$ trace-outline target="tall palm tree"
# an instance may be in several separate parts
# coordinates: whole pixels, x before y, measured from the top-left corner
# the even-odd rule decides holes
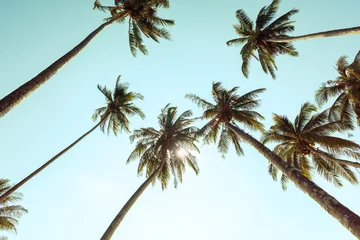
[[[290,20],[291,16],[297,13],[298,9],[293,9],[273,21],[274,18],[280,4],[280,0],[273,0],[269,6],[264,6],[260,11],[256,19],[255,26],[253,22],[242,9],[236,11],[236,16],[240,24],[234,26],[236,33],[240,35],[240,38],[236,38],[228,41],[227,46],[236,45],[240,45],[244,44],[240,52],[243,61],[242,66],[242,71],[245,77],[248,77],[250,58],[253,57],[260,61],[263,71],[271,74],[272,78],[276,78],[275,71],[277,68],[275,61],[276,54],[287,54],[291,56],[297,56],[298,53],[291,42],[299,40],[306,40],[314,38],[327,37],[354,34],[360,34],[360,27],[349,28],[315,33],[299,36],[288,36],[287,34],[294,31],[293,21]],[[258,51],[258,56],[255,55],[254,51]]]
[[[20,205],[12,205],[16,202],[22,199],[22,194],[18,193],[12,193],[12,194],[8,196],[0,201],[0,230],[3,231],[12,231],[16,233],[16,225],[18,224],[18,220],[23,214],[27,213],[27,210]],[[9,190],[11,187],[9,184],[9,180],[7,179],[0,179],[0,195]],[[8,238],[1,236],[0,235],[0,239],[6,240]]]
[[[344,178],[354,185],[359,183],[354,173],[349,168],[349,166],[360,168],[360,163],[339,159],[342,155],[360,160],[360,146],[352,141],[337,137],[331,135],[334,133],[343,131],[348,129],[350,124],[340,120],[331,122],[328,118],[329,109],[316,114],[317,109],[315,105],[306,102],[302,105],[299,113],[296,117],[293,123],[285,116],[274,114],[273,119],[275,124],[271,126],[270,130],[263,134],[262,139],[262,143],[274,142],[278,143],[272,151],[293,167],[299,170],[305,176],[312,180],[312,170],[314,169],[323,177],[338,187],[342,186],[339,176]],[[276,169],[271,163],[268,170],[275,180],[276,174]],[[281,180],[284,191],[286,188],[287,179],[286,175],[282,175]],[[310,161],[313,163],[311,166]]]
[[[348,63],[345,56],[340,57],[336,65],[336,69],[339,75],[335,80],[330,80],[323,84],[315,94],[315,98],[317,102],[320,106],[324,105],[328,101],[329,97],[337,97],[335,101],[330,109],[329,115],[331,119],[342,117],[340,118],[352,119],[353,115],[356,117],[358,125],[360,126],[360,50],[356,56],[354,60],[351,64]]]
[[[133,134],[130,138],[132,143],[136,139],[138,139],[135,149],[128,158],[127,163],[139,157],[138,174],[140,174],[145,170],[147,179],[136,191],[127,202],[116,216],[103,235],[101,240],[110,240],[116,229],[120,224],[125,216],[132,206],[148,186],[158,178],[161,183],[163,191],[167,186],[171,175],[173,176],[175,188],[179,182],[182,182],[183,173],[185,170],[185,164],[189,165],[198,175],[199,169],[195,157],[191,151],[200,152],[196,145],[196,135],[198,128],[191,126],[194,120],[189,118],[193,114],[189,110],[184,112],[177,117],[177,107],[169,107],[169,103],[162,111],[158,118],[159,120],[160,129],[158,130],[151,127],[135,130]]]
[[[117,79],[114,91],[108,89],[99,85],[98,86],[99,91],[106,97],[106,106],[96,109],[92,119],[96,121],[99,119],[98,123],[92,128],[67,147],[61,151],[48,161],[25,178],[2,195],[0,195],[0,202],[11,194],[43,170],[53,162],[73,147],[89,134],[99,127],[104,133],[105,127],[108,134],[112,131],[115,135],[122,130],[126,132],[130,133],[129,127],[130,123],[128,119],[129,116],[139,115],[142,119],[146,116],[144,114],[133,102],[134,100],[143,99],[143,95],[133,92],[128,92],[128,83],[120,83],[120,75]]]
[[[162,7],[167,9],[169,6],[168,0],[135,0],[115,1],[115,6],[103,6],[96,0],[93,7],[104,11],[108,11],[111,15],[110,17],[105,19],[106,21],[90,34],[81,42],[67,53],[52,64],[36,76],[0,100],[0,118],[2,117],[23,100],[53,76],[61,68],[86,47],[89,42],[106,27],[116,22],[120,23],[125,21],[128,16],[129,22],[129,40],[131,52],[135,57],[137,48],[146,55],[147,53],[146,47],[143,44],[141,33],[142,33],[147,37],[159,42],[158,38],[170,39],[170,33],[163,27],[175,25],[173,20],[163,19],[157,16],[157,9]]]
[[[262,119],[261,115],[253,110],[259,106],[260,102],[257,98],[257,95],[266,89],[259,89],[252,91],[240,96],[236,93],[238,88],[236,87],[230,90],[224,89],[219,82],[213,83],[212,90],[212,96],[215,103],[207,101],[193,94],[188,94],[185,96],[205,110],[201,118],[209,120],[204,127],[199,130],[204,137],[206,143],[218,141],[218,147],[220,151],[226,150],[230,141],[233,142],[238,153],[242,153],[239,142],[240,138],[252,146],[272,164],[282,172],[303,191],[307,194],[346,228],[357,237],[360,238],[360,217],[347,208],[305,176],[300,171],[284,161],[277,155],[257,140],[240,128],[237,124],[240,123],[249,128],[255,130],[263,131],[263,126],[258,120]]]

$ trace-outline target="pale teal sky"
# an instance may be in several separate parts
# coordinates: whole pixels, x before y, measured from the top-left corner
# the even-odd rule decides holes
[[[236,24],[235,11],[242,8],[254,19],[262,6],[270,4],[270,0],[247,1],[231,0],[221,1],[171,1],[171,9],[161,10],[161,16],[175,19],[177,25],[169,29],[173,40],[154,43],[145,39],[150,55],[133,58],[128,47],[127,24],[109,26],[92,43],[48,82],[0,120],[0,177],[10,179],[16,183],[92,127],[91,116],[94,110],[104,104],[104,98],[95,85],[100,84],[113,88],[117,76],[121,73],[123,81],[130,82],[130,89],[143,94],[146,100],[137,103],[147,115],[147,119],[132,118],[132,129],[150,126],[157,127],[157,115],[167,102],[177,106],[181,112],[192,108],[196,117],[202,112],[193,104],[184,98],[185,93],[195,93],[209,100],[212,81],[222,81],[226,87],[240,86],[240,94],[263,86],[269,90],[261,96],[263,103],[258,111],[267,118],[265,123],[268,128],[272,123],[271,116],[273,112],[294,118],[303,102],[312,101],[314,92],[322,83],[337,76],[334,66],[340,55],[348,55],[351,61],[359,49],[360,35],[314,40],[294,43],[301,56],[297,58],[282,56],[277,58],[279,70],[275,81],[263,73],[259,64],[252,60],[250,79],[245,79],[241,73],[240,48],[226,46],[225,42],[237,36],[231,25]],[[288,192],[283,192],[279,183],[273,182],[267,171],[267,161],[244,142],[245,157],[238,158],[231,150],[224,160],[213,145],[202,147],[198,160],[200,168],[199,177],[188,170],[183,183],[176,190],[171,186],[163,192],[159,184],[148,188],[128,214],[114,236],[113,240],[177,240],[220,239],[233,240],[244,239],[248,240],[273,239],[279,240],[322,239],[356,239],[311,199],[290,183]],[[129,143],[128,135],[108,136],[97,130],[21,189],[25,199],[20,203],[30,211],[21,219],[17,234],[5,233],[12,240],[28,240],[99,239],[109,224],[130,196],[145,179],[136,175],[136,162],[126,166],[125,161],[134,146]],[[33,1],[0,1],[0,98],[30,79],[78,43],[101,23],[105,13],[92,10],[92,0]],[[326,0],[286,0],[281,4],[279,15],[295,7],[301,10],[294,18],[296,29],[294,35],[359,25],[359,0],[330,1]],[[321,180],[316,180],[321,186],[356,213],[360,214],[360,189],[346,183],[343,188],[338,189]],[[352,139],[360,143],[360,134],[357,130]]]

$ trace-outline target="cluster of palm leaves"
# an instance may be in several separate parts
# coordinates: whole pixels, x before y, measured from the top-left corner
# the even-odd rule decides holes
[[[360,146],[349,140],[333,136],[332,133],[345,131],[351,128],[351,123],[343,120],[329,121],[329,109],[318,113],[314,113],[317,109],[315,105],[308,103],[303,104],[298,115],[297,115],[293,123],[285,116],[274,114],[273,119],[275,124],[262,136],[262,143],[274,142],[279,143],[275,146],[273,151],[285,161],[301,171],[303,175],[312,180],[313,170],[336,186],[343,186],[339,177],[343,177],[351,183],[355,184],[359,183],[354,173],[349,168],[349,166],[360,168],[360,163],[339,159],[343,155],[360,161]],[[276,168],[270,163],[269,170],[274,179],[276,179]],[[283,173],[281,179],[284,189],[286,189],[287,177]]]
[[[282,38],[287,36],[286,34],[291,32],[294,30],[293,21],[290,21],[290,17],[298,12],[298,9],[293,9],[275,20],[271,22],[274,18],[279,6],[280,0],[275,0],[268,6],[266,6],[261,9],[257,17],[255,24],[242,9],[236,11],[236,17],[240,23],[234,26],[236,33],[240,35],[240,38],[232,39],[227,42],[228,46],[235,45],[244,44],[240,52],[243,61],[242,66],[242,71],[245,77],[248,77],[249,73],[249,62],[251,57],[256,58],[260,63],[264,72],[266,73],[270,73],[273,78],[276,78],[275,71],[277,68],[275,61],[276,54],[287,54],[291,56],[298,56],[298,53],[290,42],[273,42],[270,40]],[[256,50],[258,54],[258,58],[254,53]]]
[[[340,57],[336,64],[337,66],[336,68],[339,75],[335,80],[330,80],[323,84],[320,88],[316,93],[316,100],[319,105],[327,103],[329,97],[337,97],[335,101],[332,105],[330,109],[330,115],[331,119],[340,117],[343,119],[351,119],[354,115],[357,119],[357,123],[360,127],[360,52],[358,52],[354,60],[351,64],[348,63],[345,56]]]
[[[27,210],[20,205],[15,205],[13,204],[22,199],[22,195],[19,193],[14,193],[1,200],[0,203],[0,230],[3,231],[12,231],[16,233],[17,229],[16,230],[16,226],[18,223],[18,218],[20,218],[23,214],[27,213]],[[5,179],[0,179],[0,195],[1,195],[8,191],[11,187],[9,184],[9,180]],[[6,240],[8,239],[4,236],[0,236],[0,240]]]
[[[94,2],[94,8],[104,11],[107,11],[112,15],[104,20],[111,21],[122,22],[126,20],[126,17],[129,17],[128,23],[129,29],[129,40],[130,50],[135,57],[138,49],[144,54],[148,54],[148,51],[146,47],[143,43],[142,34],[148,38],[150,38],[159,43],[159,38],[170,40],[170,33],[163,26],[174,26],[174,20],[164,19],[157,16],[157,9],[161,7],[168,8],[169,4],[168,0],[127,0],[125,1],[115,0],[115,6],[104,6],[97,0]]]
[[[267,131],[261,121],[265,118],[255,110],[261,105],[258,96],[266,90],[262,87],[239,96],[239,87],[226,90],[219,81],[212,84],[212,102],[191,93],[185,96],[205,111],[200,118],[193,118],[190,109],[178,114],[178,108],[166,104],[158,117],[159,129],[151,127],[135,129],[130,137],[131,142],[136,141],[136,146],[128,158],[127,163],[139,158],[138,174],[145,172],[146,180],[136,191],[116,216],[102,236],[101,240],[109,240],[132,206],[149,185],[159,180],[164,190],[172,179],[175,187],[181,182],[187,165],[198,175],[199,169],[194,152],[200,152],[196,144],[202,139],[205,144],[215,143],[220,153],[227,154],[231,143],[239,156],[245,154],[240,141],[245,141],[252,146],[269,161],[269,172],[275,180],[279,169],[282,173],[281,182],[284,190],[288,181],[293,182],[355,235],[360,238],[360,227],[355,223],[360,222],[360,217],[344,206],[312,181],[315,172],[338,187],[342,186],[342,178],[355,185],[359,181],[351,168],[360,169],[360,146],[352,141],[334,135],[354,130],[355,117],[360,127],[360,51],[350,65],[342,56],[337,63],[339,77],[324,84],[316,93],[316,102],[321,106],[325,104],[331,96],[337,98],[330,108],[319,112],[316,106],[308,102],[302,105],[299,113],[293,123],[285,116],[273,114],[274,125]],[[114,6],[105,6],[96,0],[93,7],[111,14],[103,24],[86,38],[81,43],[34,78],[0,101],[0,117],[8,112],[25,97],[43,84],[78,53],[103,29],[111,23],[128,21],[129,29],[128,34],[131,53],[136,56],[138,50],[145,54],[149,53],[143,42],[143,36],[158,42],[160,38],[170,39],[170,35],[165,27],[174,25],[174,21],[161,18],[157,15],[158,8],[169,8],[169,0],[115,0]],[[236,13],[239,24],[233,26],[240,37],[227,41],[228,45],[243,45],[240,53],[243,61],[242,70],[245,77],[249,77],[249,66],[251,56],[259,61],[264,72],[270,74],[274,79],[277,68],[275,57],[281,53],[297,57],[298,53],[291,42],[310,38],[334,36],[360,30],[356,28],[336,30],[295,37],[286,35],[294,30],[293,22],[289,19],[299,11],[295,8],[274,20],[281,0],[273,0],[271,4],[261,9],[254,23],[241,8]],[[27,211],[23,207],[11,204],[21,199],[21,194],[14,192],[39,173],[96,129],[116,135],[122,131],[130,133],[130,117],[137,116],[144,118],[145,114],[132,101],[144,99],[141,94],[129,90],[129,85],[122,82],[119,75],[113,91],[103,86],[98,85],[98,89],[105,97],[106,105],[95,110],[92,120],[97,121],[96,125],[13,187],[9,187],[8,180],[0,180],[0,230],[16,230],[17,219]],[[262,133],[262,140],[258,141],[242,129],[248,129]],[[200,129],[193,125],[196,120],[207,121]],[[277,144],[272,151],[263,144],[273,141]]]

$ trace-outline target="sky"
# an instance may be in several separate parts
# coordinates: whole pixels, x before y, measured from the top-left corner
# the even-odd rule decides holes
[[[282,114],[294,119],[304,101],[314,102],[314,93],[320,84],[337,76],[334,66],[339,56],[348,55],[350,62],[359,50],[360,35],[355,35],[295,42],[300,57],[277,56],[278,71],[276,80],[263,73],[259,64],[252,59],[249,80],[241,74],[240,47],[227,47],[225,42],[237,36],[232,26],[237,23],[235,11],[243,8],[253,20],[261,8],[272,1],[267,0],[249,1],[232,0],[212,1],[170,0],[170,8],[159,11],[161,17],[175,19],[176,26],[169,28],[173,41],[162,40],[160,44],[144,39],[150,55],[133,58],[128,47],[127,24],[114,24],[105,29],[78,55],[45,84],[0,120],[0,177],[9,179],[15,184],[95,125],[91,118],[94,110],[106,104],[103,95],[96,89],[97,83],[113,89],[118,75],[122,75],[122,81],[130,83],[130,90],[143,94],[145,99],[135,103],[146,113],[146,119],[131,118],[131,130],[143,127],[157,127],[157,116],[167,103],[178,107],[180,113],[190,108],[197,117],[202,111],[183,96],[190,92],[210,100],[212,82],[221,81],[226,88],[240,86],[240,94],[259,88],[268,89],[261,95],[262,105],[258,110],[266,119],[264,123],[268,129],[272,124],[272,113]],[[198,156],[200,171],[198,177],[188,168],[182,184],[176,189],[171,185],[163,192],[159,183],[149,187],[135,204],[117,230],[112,239],[131,240],[184,240],[205,239],[209,240],[306,239],[356,239],[352,235],[310,198],[291,183],[286,192],[282,191],[280,183],[273,181],[267,171],[268,161],[248,145],[242,142],[246,156],[238,157],[232,147],[224,159],[214,145],[203,146],[200,142],[201,152]],[[126,133],[108,136],[97,129],[53,164],[20,189],[25,198],[20,203],[30,212],[21,218],[17,233],[0,232],[11,240],[28,240],[99,239],[117,213],[146,177],[137,175],[137,162],[124,163],[134,147]],[[33,0],[29,1],[0,1],[0,99],[33,77],[73,47],[102,23],[106,13],[92,10],[93,1],[85,0],[72,1],[68,0],[58,1]],[[360,2],[356,0],[334,1],[288,0],[281,3],[278,16],[295,7],[301,11],[292,18],[296,21],[294,35],[355,26],[359,23]],[[356,213],[360,215],[360,188],[344,182],[344,188],[337,188],[319,178],[314,181]],[[360,143],[360,132],[355,130],[352,140]],[[102,2],[111,5],[111,0]],[[258,139],[259,133],[252,133]]]

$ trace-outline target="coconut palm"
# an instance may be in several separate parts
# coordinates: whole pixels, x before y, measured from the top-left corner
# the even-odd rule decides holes
[[[316,33],[300,36],[293,37],[286,35],[294,30],[293,21],[290,20],[291,16],[297,13],[298,9],[293,9],[273,21],[274,18],[280,4],[280,0],[273,0],[271,4],[262,8],[258,14],[255,24],[242,9],[236,11],[236,16],[240,24],[234,25],[236,33],[240,35],[240,38],[236,38],[228,41],[227,46],[244,44],[240,52],[243,61],[242,66],[242,71],[245,77],[248,77],[250,58],[253,57],[259,61],[264,72],[271,74],[272,78],[276,78],[275,71],[277,68],[275,61],[276,54],[287,54],[291,56],[297,56],[298,53],[291,42],[299,40],[306,40],[314,38],[337,36],[351,34],[360,34],[360,27],[349,28]],[[254,55],[256,50],[258,52],[258,56]]]
[[[293,182],[314,200],[324,209],[357,237],[360,238],[360,217],[347,208],[305,176],[300,171],[284,161],[277,155],[260,142],[247,133],[238,126],[239,123],[253,130],[263,131],[263,125],[259,122],[263,117],[258,113],[253,110],[259,106],[260,102],[257,98],[258,94],[266,89],[258,89],[247,93],[241,96],[237,94],[238,87],[228,90],[222,87],[221,83],[217,82],[212,84],[212,95],[214,104],[194,94],[188,94],[185,96],[205,110],[201,118],[209,121],[200,129],[200,133],[204,136],[205,143],[218,142],[219,151],[226,152],[228,146],[231,141],[233,142],[238,154],[243,153],[239,143],[240,139],[245,141],[255,148],[261,154],[272,164],[285,174],[289,180]]]
[[[347,61],[346,56],[340,57],[336,65],[336,69],[339,75],[335,80],[330,80],[323,84],[315,94],[315,98],[318,104],[321,106],[328,102],[329,97],[337,97],[335,101],[330,109],[329,114],[330,119],[343,118],[352,119],[354,114],[357,120],[358,125],[360,126],[360,50],[353,61],[350,65]]]
[[[12,193],[12,194],[8,196],[0,201],[0,230],[3,231],[12,231],[16,233],[16,226],[18,223],[18,219],[28,211],[20,205],[12,205],[22,199],[22,194],[18,193]],[[0,195],[4,193],[10,189],[11,187],[9,184],[9,180],[7,179],[0,179]],[[0,239],[4,240],[8,239],[5,237],[0,235]]]
[[[99,122],[96,125],[67,147],[61,151],[48,161],[2,195],[0,195],[0,202],[7,197],[43,170],[53,162],[73,147],[89,134],[99,127],[104,133],[106,130],[109,135],[111,131],[116,135],[123,130],[126,132],[130,133],[129,127],[130,123],[128,119],[129,116],[139,115],[142,119],[146,116],[144,114],[133,102],[134,100],[143,99],[142,95],[134,92],[128,91],[128,83],[120,83],[120,75],[117,79],[114,91],[108,89],[99,85],[98,86],[99,91],[105,96],[106,102],[106,106],[96,109],[92,119]]]
[[[198,128],[191,126],[194,120],[190,118],[192,114],[189,110],[184,112],[177,117],[177,107],[169,107],[169,103],[162,111],[158,118],[161,129],[157,130],[151,127],[135,130],[133,134],[130,138],[132,143],[136,138],[138,140],[135,148],[128,158],[127,163],[139,158],[138,175],[145,171],[147,179],[136,191],[127,202],[111,223],[100,240],[109,240],[125,216],[132,206],[152,181],[155,184],[156,178],[160,181],[163,190],[166,188],[170,180],[172,174],[175,188],[179,182],[182,182],[183,174],[186,164],[190,166],[198,175],[199,169],[197,165],[196,158],[192,153],[192,151],[200,152],[195,144],[197,139],[195,138]]]
[[[168,0],[133,0],[115,1],[115,6],[102,6],[98,0],[96,0],[94,4],[94,8],[104,11],[108,11],[112,16],[106,19],[110,21],[113,19],[118,19],[118,21],[125,21],[126,17],[129,16],[128,22],[129,26],[129,40],[130,50],[135,57],[139,49],[145,56],[148,52],[143,42],[142,34],[148,38],[150,38],[159,43],[159,38],[162,38],[170,40],[170,34],[163,26],[173,26],[175,21],[158,17],[156,9],[160,7],[168,8],[169,4]]]
[[[143,44],[141,33],[159,43],[159,38],[170,39],[170,33],[163,27],[175,25],[173,20],[163,19],[157,16],[157,9],[162,7],[167,9],[169,6],[168,0],[135,0],[115,1],[115,6],[103,6],[96,0],[94,6],[94,8],[109,12],[111,16],[105,19],[106,21],[90,34],[81,42],[71,50],[48,67],[36,76],[0,100],[0,117],[2,117],[29,95],[46,82],[62,67],[86,47],[89,42],[106,27],[114,23],[123,23],[128,17],[129,27],[129,40],[131,52],[135,57],[137,48],[146,55],[147,53],[146,47]]]
[[[360,160],[360,146],[349,140],[333,136],[333,133],[340,132],[348,129],[350,124],[340,120],[336,121],[329,121],[328,117],[329,109],[316,114],[317,109],[315,105],[306,102],[302,105],[299,113],[296,117],[293,123],[285,116],[274,114],[273,119],[275,124],[271,126],[270,130],[263,134],[262,139],[263,143],[273,142],[277,143],[273,151],[285,161],[293,167],[299,170],[305,176],[312,180],[313,168],[320,175],[333,184],[338,187],[343,186],[339,178],[342,177],[354,185],[359,183],[354,173],[349,168],[349,166],[360,168],[360,163],[341,159],[341,156],[345,156]],[[276,168],[271,163],[268,170],[275,180],[276,178]],[[281,180],[284,191],[286,188],[287,179],[286,175],[282,175]]]

